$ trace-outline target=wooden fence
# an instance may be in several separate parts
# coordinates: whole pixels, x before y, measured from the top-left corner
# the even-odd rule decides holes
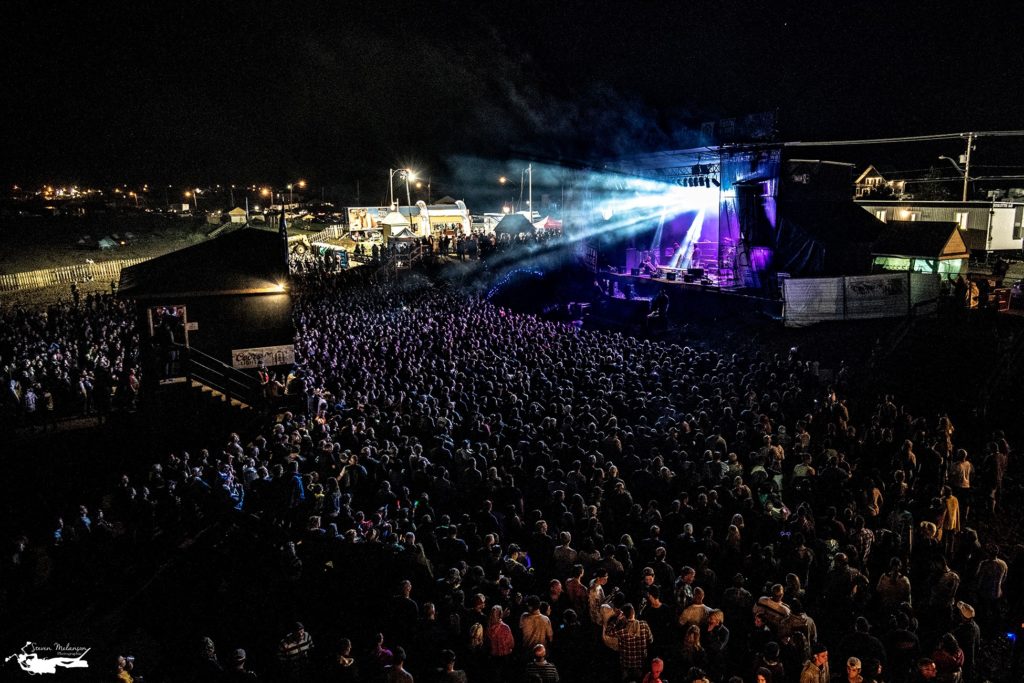
[[[57,268],[7,274],[0,274],[0,292],[8,292],[41,288],[50,286],[95,281],[106,283],[112,281],[119,281],[121,269],[143,262],[147,258],[135,258],[133,259],[123,259],[81,264]]]

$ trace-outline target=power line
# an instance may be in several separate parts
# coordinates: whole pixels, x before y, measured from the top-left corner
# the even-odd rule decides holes
[[[1012,130],[1008,131],[991,131],[936,134],[929,135],[850,140],[806,141],[793,141],[780,143],[784,147],[845,146],[887,144],[894,143],[917,142],[958,139],[963,139],[973,135],[975,138],[986,137],[1024,137],[1024,130]]]

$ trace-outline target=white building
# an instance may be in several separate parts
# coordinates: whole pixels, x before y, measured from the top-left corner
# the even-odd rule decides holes
[[[1024,241],[1022,222],[1024,215],[1024,200],[1002,201],[909,201],[864,199],[855,202],[883,222],[900,221],[954,222],[958,225],[967,246],[972,252],[1021,252]]]

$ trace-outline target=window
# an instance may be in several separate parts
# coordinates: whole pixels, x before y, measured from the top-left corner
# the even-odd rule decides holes
[[[875,217],[879,220],[883,222],[887,222],[886,213],[886,209],[878,209],[874,211]]]
[[[960,230],[966,230],[968,226],[968,220],[969,212],[955,212],[955,219],[958,224]]]

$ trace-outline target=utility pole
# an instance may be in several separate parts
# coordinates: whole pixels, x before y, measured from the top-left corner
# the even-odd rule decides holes
[[[528,202],[529,220],[532,225],[534,218],[533,212],[532,195],[532,163],[530,163],[526,169],[529,177],[528,186]]]
[[[967,148],[965,158],[965,164],[962,201],[966,202],[968,198],[968,188],[971,154],[973,146],[974,133],[968,133],[967,144]]]

